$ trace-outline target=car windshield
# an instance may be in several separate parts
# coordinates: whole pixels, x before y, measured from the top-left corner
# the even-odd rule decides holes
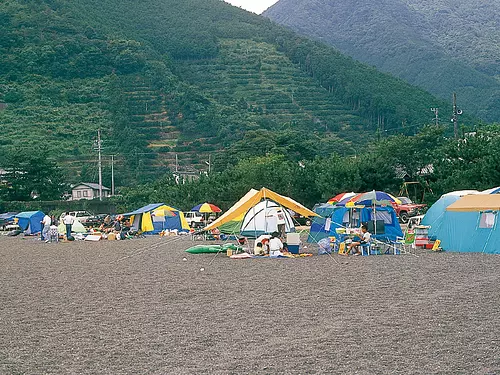
[[[402,204],[412,204],[412,203],[411,199],[410,199],[406,197],[399,197],[398,199],[400,200]]]

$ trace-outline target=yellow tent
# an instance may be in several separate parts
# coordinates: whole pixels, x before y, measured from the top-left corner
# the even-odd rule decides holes
[[[137,230],[139,230],[145,233],[158,233],[166,229],[170,230],[175,229],[179,231],[189,231],[190,229],[183,213],[175,208],[166,205],[162,203],[158,203],[156,204],[151,204],[129,213],[124,214],[124,216],[129,216],[133,227]]]
[[[306,217],[320,216],[299,203],[288,197],[283,196],[272,191],[266,188],[263,188],[259,191],[252,189],[219,218],[203,229],[206,230],[211,230],[231,221],[235,220],[263,200],[268,199],[273,201],[280,205]]]

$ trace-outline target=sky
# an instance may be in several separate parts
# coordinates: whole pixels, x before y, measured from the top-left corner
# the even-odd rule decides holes
[[[259,14],[261,13],[272,5],[278,1],[279,0],[224,0],[227,2],[235,6],[237,6],[252,12]]]

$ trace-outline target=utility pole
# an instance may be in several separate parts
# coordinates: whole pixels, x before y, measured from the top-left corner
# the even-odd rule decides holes
[[[459,109],[458,108],[457,106],[456,93],[453,93],[453,116],[451,121],[453,122],[454,126],[454,137],[457,138],[458,138],[458,116],[461,115],[462,115],[463,111]]]
[[[99,128],[98,130],[97,148],[98,152],[98,165],[99,185],[99,200],[103,201],[102,200],[102,169],[101,150],[101,131]]]
[[[175,171],[177,174],[178,170],[178,155],[176,152],[175,157]]]
[[[116,155],[111,155],[111,195],[114,196],[115,190],[114,173],[114,156]]]
[[[431,108],[431,110],[435,115],[435,124],[437,128],[439,125],[439,118],[438,116],[439,112],[439,108],[435,107],[437,108]]]
[[[209,154],[208,167],[208,172],[210,175],[211,171],[211,154]]]

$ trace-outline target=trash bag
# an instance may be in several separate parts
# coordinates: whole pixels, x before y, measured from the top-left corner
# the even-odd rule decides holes
[[[332,252],[332,247],[329,238],[322,238],[318,243],[319,248],[318,251],[318,255],[322,255],[331,254]]]

